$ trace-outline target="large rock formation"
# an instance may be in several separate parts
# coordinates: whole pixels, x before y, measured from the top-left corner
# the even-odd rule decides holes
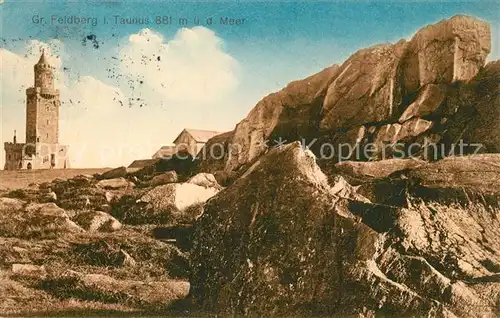
[[[216,161],[206,157],[200,164],[201,170],[213,173],[217,170],[234,171],[245,169],[270,148],[278,143],[288,143],[296,140],[303,141],[317,156],[335,160],[360,160],[415,156],[430,160],[438,159],[448,155],[453,144],[462,139],[468,143],[480,143],[484,146],[482,151],[493,152],[498,151],[500,126],[500,71],[498,61],[484,66],[490,47],[490,27],[487,23],[468,16],[455,16],[419,30],[409,41],[402,40],[395,44],[378,45],[356,52],[340,66],[335,65],[305,79],[291,83],[285,88],[262,99],[236,127],[233,132],[225,134],[224,143],[228,145],[227,155]],[[364,149],[368,145],[373,148],[369,153],[347,151],[346,147]],[[427,153],[428,144],[442,144],[443,148]],[[466,153],[474,152],[473,147],[468,147]]]
[[[484,64],[487,56],[491,49],[491,43],[490,26],[485,22],[465,16],[454,16],[453,18],[425,27],[417,32],[411,40],[403,58],[400,62],[398,87],[403,91],[401,97],[418,90],[428,84],[448,84],[458,81],[468,81],[476,75]]]
[[[487,64],[484,68],[480,70],[479,74],[466,84],[455,90],[449,97],[446,110],[442,117],[451,119],[443,138],[448,142],[456,142],[456,140],[462,138],[465,144],[476,144],[471,146],[472,150],[481,147],[480,151],[485,152],[496,153],[500,152],[500,61],[495,61]]]
[[[397,206],[404,206],[413,198],[453,205],[467,206],[471,202],[479,202],[487,206],[500,207],[500,154],[482,154],[477,155],[450,157],[431,163],[426,163],[420,160],[402,159],[393,159],[370,162],[356,162],[348,161],[332,165],[326,165],[322,168],[328,176],[331,182],[335,181],[338,174],[342,175],[351,184],[358,188],[358,193],[362,194],[373,202]]]
[[[499,210],[473,201],[467,208],[442,205],[438,202],[415,201],[402,207],[373,204],[356,194],[357,187],[352,187],[338,176],[336,184],[330,184],[315,162],[315,157],[310,151],[306,151],[296,142],[273,150],[261,157],[234,183],[207,202],[204,213],[195,224],[193,249],[191,253],[191,292],[194,302],[206,310],[227,314],[265,315],[368,315],[452,317],[459,316],[493,317],[500,301],[499,284],[495,275],[500,269]]]
[[[322,107],[323,114],[320,124],[320,128],[327,131],[335,131],[339,129],[359,126],[366,123],[387,121],[391,119],[397,105],[393,98],[396,82],[396,70],[401,56],[405,51],[407,43],[403,40],[394,45],[381,45],[359,51],[352,56],[341,66],[339,74],[329,86]]]
[[[310,122],[320,110],[321,102],[328,86],[338,73],[338,66],[332,66],[319,73],[300,81],[290,83],[287,87],[279,92],[271,94],[262,99],[251,111],[246,118],[237,125],[229,145],[229,154],[226,169],[233,170],[243,164],[251,162],[263,153],[272,145],[272,141],[267,146],[265,142],[279,123],[278,129],[286,131],[292,130],[292,134],[299,136],[309,134],[314,125]]]

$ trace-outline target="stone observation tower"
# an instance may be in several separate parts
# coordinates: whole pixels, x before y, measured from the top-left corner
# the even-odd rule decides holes
[[[32,169],[69,168],[68,145],[59,145],[59,118],[60,96],[59,90],[54,88],[54,69],[49,63],[43,51],[38,62],[34,67],[34,87],[30,87],[26,91],[26,143],[17,143],[15,132],[13,142],[5,142],[4,144],[6,155],[5,166],[5,170]]]

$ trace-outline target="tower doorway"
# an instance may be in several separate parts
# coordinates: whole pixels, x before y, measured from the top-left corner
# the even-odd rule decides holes
[[[50,169],[51,167],[51,169],[55,167],[56,164],[55,159],[55,154],[51,154]]]
[[[32,169],[32,164],[30,163],[27,164],[27,169],[30,170]]]

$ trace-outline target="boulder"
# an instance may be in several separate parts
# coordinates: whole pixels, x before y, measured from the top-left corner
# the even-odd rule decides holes
[[[322,116],[319,128],[323,130],[334,130],[358,126],[366,123],[386,121],[391,119],[396,112],[398,106],[393,95],[397,83],[396,72],[399,61],[408,44],[403,40],[393,45],[379,45],[366,49],[360,50],[343,63],[335,80],[329,85],[327,93],[323,102]]]
[[[106,213],[110,213],[112,212],[112,208],[111,205],[107,204],[103,204],[101,207],[101,210]]]
[[[73,178],[53,184],[51,188],[56,195],[57,199],[57,204],[61,207],[67,210],[87,210],[98,209],[102,204],[106,203],[105,190],[100,187],[96,187],[97,181],[92,177],[84,175],[80,175]]]
[[[449,157],[435,162],[413,168],[407,171],[402,172],[404,177],[408,179],[411,185],[408,190],[411,196],[421,198],[427,201],[435,201],[448,204],[458,204],[467,205],[472,202],[479,202],[489,206],[500,206],[500,154],[482,154],[477,155]]]
[[[327,174],[331,183],[337,178],[339,174],[346,178],[350,184],[358,186],[357,193],[364,196],[374,203],[401,206],[406,206],[409,200],[422,200],[426,202],[438,202],[442,204],[458,204],[465,207],[471,204],[482,204],[488,206],[498,207],[500,202],[500,160],[498,154],[483,154],[477,155],[448,157],[431,163],[417,159],[391,159],[368,162],[357,162],[347,161],[333,165],[329,164],[324,165],[324,170]]]
[[[44,292],[26,285],[21,282],[17,281],[4,272],[2,272],[0,278],[0,295],[2,295],[2,316],[27,316],[26,312],[30,309],[34,312],[40,312],[54,305],[54,300]]]
[[[97,187],[104,189],[109,189],[113,190],[120,189],[130,189],[134,187],[135,186],[132,182],[125,179],[126,178],[119,177],[121,178],[108,179],[102,180],[97,183]]]
[[[68,180],[69,183],[70,181],[73,185],[84,186],[89,186],[94,182],[95,178],[91,175],[84,174],[80,174]]]
[[[177,183],[175,184],[168,184],[156,187],[142,195],[137,201],[137,205],[145,205],[144,209],[144,213],[150,217],[157,216],[161,218],[170,216],[186,217],[192,219],[201,213],[203,204],[210,198],[217,194],[219,190],[215,188],[207,188],[189,183]]]
[[[98,176],[98,179],[111,179],[122,178],[126,176],[127,175],[127,171],[126,167],[122,166],[105,172]]]
[[[446,115],[450,118],[447,130],[444,134],[444,139],[449,143],[457,143],[461,140],[471,146],[466,149],[467,153],[485,152],[494,153],[500,152],[500,84],[500,60],[489,63],[482,69],[477,76],[460,88],[449,95],[446,105],[447,111]]]
[[[125,224],[136,225],[150,224],[163,225],[173,223],[177,223],[190,222],[202,213],[204,203],[210,198],[219,192],[219,188],[207,188],[190,183],[170,183],[152,188],[146,189],[125,195],[119,201],[113,201],[111,214],[121,222]]]
[[[40,288],[57,297],[62,299],[79,297],[86,301],[91,300],[100,300],[105,299],[109,302],[131,305],[154,306],[166,305],[175,301],[181,299],[187,295],[189,290],[189,283],[184,281],[170,280],[158,282],[145,282],[133,280],[121,279],[116,279],[104,274],[84,274],[72,271],[67,271],[58,275],[45,278],[40,284]]]
[[[416,137],[428,131],[432,128],[434,123],[431,121],[419,118],[413,118],[401,124],[401,129],[397,137],[397,141],[401,140],[402,141],[410,139],[410,141],[412,137]]]
[[[76,223],[86,230],[90,232],[112,232],[121,229],[122,226],[120,222],[110,215],[106,213],[99,211],[89,211],[80,213],[73,219]]]
[[[499,209],[490,209],[481,203],[472,203],[466,206],[440,204],[435,202],[415,202],[402,210],[398,219],[398,229],[402,234],[398,237],[401,241],[402,253],[407,254],[408,251],[416,251],[415,255],[422,257],[438,271],[452,281],[461,280],[465,282],[494,274],[500,270],[500,240],[500,222],[495,215],[499,213]],[[408,268],[413,269],[412,265]]]
[[[19,210],[4,211],[0,218],[0,235],[5,237],[40,238],[54,237],[58,235],[65,234],[84,232],[84,230],[72,221],[70,219],[67,212],[53,203],[46,203],[40,204],[36,203],[32,203]]]
[[[304,150],[298,142],[271,150],[257,160],[243,176],[206,203],[204,212],[194,225],[190,283],[193,301],[203,309],[226,315],[288,316],[381,315],[449,317],[467,315],[478,317],[494,315],[495,307],[466,282],[472,277],[491,276],[495,264],[499,264],[498,222],[492,214],[484,209],[469,210],[458,207],[451,209],[436,204],[402,208],[373,204],[357,196],[356,190],[340,177],[332,187],[316,164],[314,154]],[[481,232],[485,235],[484,240],[477,238]]]
[[[52,184],[51,182],[43,182],[39,184],[38,187],[39,190],[46,190],[50,188],[51,188]]]
[[[118,267],[122,267],[131,265],[134,265],[136,262],[129,253],[122,248],[120,242],[115,242],[115,240],[105,239],[102,237],[97,237],[97,239],[80,243],[74,244],[72,252],[77,258],[81,262],[95,266]]]
[[[0,212],[20,210],[23,206],[26,203],[22,201],[14,198],[0,197]]]
[[[121,254],[122,253],[124,257],[123,262],[123,266],[128,267],[134,267],[138,264],[136,262],[126,251],[122,250],[121,250]]]
[[[106,201],[109,203],[111,203],[116,197],[114,193],[109,191],[106,191],[105,194]]]
[[[342,253],[363,259],[369,255],[375,233],[361,224],[356,226],[348,212],[341,217],[333,211],[344,209],[339,197],[331,193],[326,177],[316,165],[313,153],[303,151],[299,144],[294,143],[273,150],[259,160],[238,180],[206,204],[204,213],[196,223],[193,236],[191,293],[196,303],[208,310],[216,310],[228,314],[268,315],[311,314],[307,309],[313,299],[325,306],[334,299],[337,306],[341,301],[341,295],[335,288],[342,276],[337,265],[343,263]],[[356,242],[355,237],[365,237],[363,246],[349,248],[340,246],[341,241],[336,240],[334,232],[343,227],[352,237],[352,242]],[[278,170],[274,162],[281,162]]]
[[[359,180],[373,178],[382,178],[387,177],[395,172],[403,170],[410,169],[426,164],[426,161],[415,159],[389,159],[385,160],[368,162],[364,162],[346,161],[335,164],[331,172],[327,172],[328,175],[335,175],[339,174],[350,177],[350,180],[355,179]]]
[[[442,84],[429,84],[422,87],[419,92],[416,100],[408,106],[399,119],[400,124],[406,121],[415,117],[420,118],[434,113],[441,105],[445,99],[447,91],[447,86]]]
[[[46,271],[44,266],[39,266],[31,264],[12,264],[12,268],[11,268],[13,273],[23,275],[43,275],[47,272]]]
[[[218,183],[214,175],[209,173],[199,173],[189,179],[187,182],[188,183],[194,184],[205,188],[212,188],[220,190],[222,188]]]
[[[491,49],[491,40],[490,27],[488,23],[469,16],[457,15],[448,20],[444,20],[432,25],[427,26],[418,31],[412,38],[405,53],[399,65],[399,74],[398,85],[402,92],[401,96],[413,93],[428,84],[449,84],[458,81],[467,81],[473,78],[484,65],[487,56]]]
[[[197,170],[206,172],[210,173],[214,173],[217,171],[224,171],[226,165],[229,158],[229,146],[233,137],[234,131],[230,131],[222,134],[217,135],[209,139],[206,144],[202,148],[197,156]]]
[[[178,181],[178,177],[176,172],[174,171],[168,171],[166,172],[155,176],[150,180],[149,185],[154,187],[157,186],[166,184],[170,183],[174,183]]]
[[[225,170],[235,170],[243,164],[251,162],[262,154],[270,147],[275,145],[274,141],[264,142],[273,134],[273,139],[292,140],[287,136],[289,127],[303,127],[308,131],[310,126],[315,127],[317,120],[314,116],[320,111],[321,105],[317,103],[317,99],[324,95],[328,85],[338,73],[338,66],[334,65],[310,77],[290,83],[287,87],[276,93],[271,94],[263,98],[250,112],[246,118],[236,125],[228,150],[229,156]],[[297,111],[311,114],[312,118],[292,115]],[[284,120],[280,116],[286,106],[289,110],[283,114]],[[276,127],[280,123],[284,126]],[[308,109],[303,112],[302,108]]]

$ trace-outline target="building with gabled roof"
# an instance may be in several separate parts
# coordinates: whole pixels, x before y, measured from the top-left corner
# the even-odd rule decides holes
[[[188,152],[192,157],[196,157],[196,156],[203,147],[208,140],[215,136],[221,134],[221,132],[195,129],[184,128],[174,140],[172,145],[166,145],[161,147],[152,157],[154,159],[162,158],[166,159],[170,158],[174,155],[179,152]]]
[[[175,144],[177,152],[180,151],[187,151],[191,156],[195,157],[203,147],[208,140],[215,136],[221,134],[221,132],[205,130],[191,129],[186,128],[181,131],[181,133],[174,139],[173,143]]]
[[[205,143],[211,138],[217,135],[221,134],[221,132],[215,131],[204,130],[192,129],[185,128],[176,138],[173,142],[173,143],[177,145],[178,143],[182,142],[181,140],[183,136],[188,135],[195,141],[198,143]]]

